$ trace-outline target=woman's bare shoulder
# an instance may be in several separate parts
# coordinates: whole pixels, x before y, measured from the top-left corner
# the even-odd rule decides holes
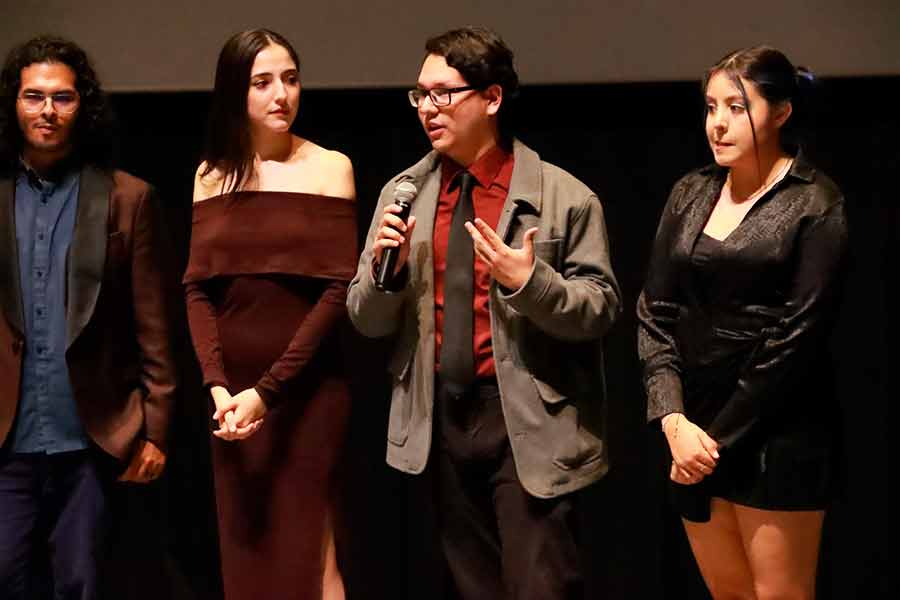
[[[317,174],[315,178],[320,179],[324,195],[332,196],[351,200],[355,200],[356,194],[355,190],[353,169],[351,161],[346,155],[338,151],[325,148],[308,140],[304,140],[304,155],[303,162],[310,167],[309,171]]]
[[[220,195],[223,191],[223,173],[218,169],[209,170],[205,161],[200,163],[195,174],[193,192],[193,203],[201,202],[213,196]]]

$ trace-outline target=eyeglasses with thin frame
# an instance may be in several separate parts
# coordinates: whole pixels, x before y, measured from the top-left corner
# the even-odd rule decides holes
[[[452,101],[451,94],[471,90],[478,89],[473,86],[462,86],[453,88],[442,88],[438,87],[430,90],[426,90],[421,88],[415,88],[408,91],[408,96],[411,106],[418,108],[427,96],[429,97],[434,106],[440,107],[449,105]]]
[[[25,112],[33,114],[40,113],[44,108],[46,104],[46,100],[49,98],[54,109],[61,114],[71,114],[78,108],[78,97],[77,93],[69,92],[60,92],[48,95],[42,92],[29,90],[22,93],[19,98]]]

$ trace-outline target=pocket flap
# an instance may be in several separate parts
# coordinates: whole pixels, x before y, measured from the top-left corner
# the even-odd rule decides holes
[[[540,396],[545,403],[550,404],[556,404],[567,399],[567,396],[561,393],[549,384],[537,378],[532,375],[531,377]]]

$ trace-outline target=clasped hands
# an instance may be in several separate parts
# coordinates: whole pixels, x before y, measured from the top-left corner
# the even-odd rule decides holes
[[[213,435],[227,441],[241,440],[253,435],[263,423],[263,418],[267,411],[267,407],[258,393],[254,388],[248,388],[233,396],[223,386],[213,386],[210,390],[216,409],[211,419],[217,422],[219,429],[212,431]]]
[[[518,290],[527,282],[534,264],[534,251],[533,238],[539,229],[530,227],[524,234],[522,248],[514,249],[507,245],[493,229],[477,217],[473,222],[466,222],[465,226],[472,239],[475,255],[490,267],[491,275],[499,284],[510,290]],[[409,242],[417,220],[412,216],[406,224],[397,216],[401,208],[393,203],[386,206],[373,243],[373,251],[375,262],[380,262],[385,249],[392,247],[399,248],[399,254],[394,273],[399,273],[409,256]]]
[[[712,473],[716,466],[719,458],[718,443],[701,428],[690,421],[681,413],[671,413],[663,417],[661,424],[669,445],[673,459],[670,471],[670,479],[676,483],[687,485],[699,483],[703,478]]]

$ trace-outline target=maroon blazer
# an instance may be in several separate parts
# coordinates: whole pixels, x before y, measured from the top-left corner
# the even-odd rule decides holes
[[[175,384],[175,370],[169,345],[170,302],[175,296],[165,246],[162,242],[153,190],[146,182],[120,171],[109,173],[85,166],[81,174],[75,229],[67,260],[67,340],[66,361],[79,414],[88,436],[102,449],[121,460],[128,460],[134,441],[142,436],[164,449]],[[15,180],[0,177],[0,445],[9,435],[18,405],[23,350],[25,344],[14,208]]]

